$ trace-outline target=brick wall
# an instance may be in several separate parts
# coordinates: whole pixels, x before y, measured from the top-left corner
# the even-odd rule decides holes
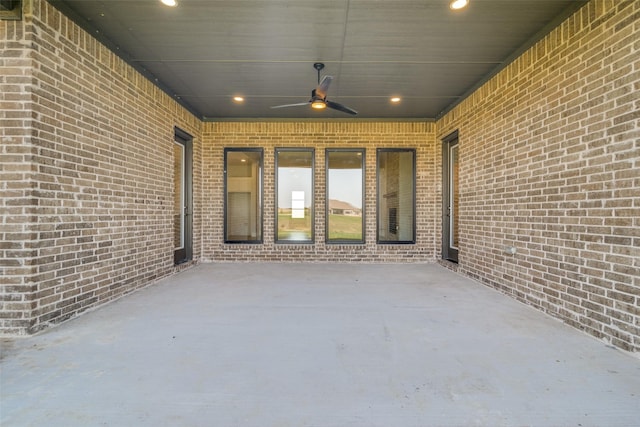
[[[0,212],[2,216],[0,220],[0,329],[12,333],[20,332],[30,325],[31,298],[34,287],[31,278],[35,269],[32,266],[37,250],[34,239],[36,231],[32,220],[36,214],[35,191],[32,182],[35,175],[32,160],[35,150],[31,142],[31,108],[32,67],[33,62],[29,53],[30,42],[25,36],[25,26],[23,21],[0,21]]]
[[[172,139],[175,125],[194,135],[194,258],[214,261],[421,262],[439,259],[441,240],[441,139],[457,128],[460,142],[460,272],[477,279],[626,350],[640,351],[640,100],[640,46],[638,42],[640,2],[593,0],[437,122],[255,122],[201,123],[142,76],[42,0],[26,0],[24,21],[0,21],[0,178],[0,269],[0,332],[27,334],[137,289],[175,271],[172,259]],[[264,149],[264,241],[261,245],[223,244],[223,151],[225,147],[260,147]],[[415,147],[417,158],[417,241],[415,245],[376,245],[376,148]],[[315,244],[274,244],[274,147],[315,147]],[[366,148],[366,243],[362,245],[325,245],[325,148]],[[516,246],[516,255],[504,254],[504,246]]]
[[[435,122],[356,122],[352,121],[312,122],[239,122],[205,123],[203,129],[204,196],[203,205],[206,215],[203,226],[203,259],[220,261],[349,262],[426,262],[435,260],[440,246],[435,236],[439,223],[440,207],[436,189],[439,185],[436,160],[440,148],[435,138]],[[417,177],[416,192],[417,213],[416,222],[416,245],[376,245],[376,148],[416,148]],[[223,233],[224,206],[223,153],[225,147],[251,147],[264,148],[264,244],[225,244]],[[315,149],[315,244],[292,244],[274,243],[275,201],[275,170],[274,160],[276,147],[306,147]],[[326,148],[366,148],[365,179],[365,244],[325,244],[325,209],[326,205],[325,178],[325,152]]]
[[[569,323],[626,350],[640,351],[640,41],[640,2],[595,0],[588,4],[488,82],[438,122],[438,136],[442,137],[459,128],[460,158],[460,272],[478,279]],[[515,246],[518,252],[512,256],[504,253],[504,246]]]
[[[145,78],[43,0],[25,1],[25,20],[17,22],[0,22],[1,42],[9,49],[2,52],[2,151],[2,257],[3,273],[0,329],[5,333],[27,333],[71,317],[85,310],[128,293],[174,271],[172,229],[173,172],[173,139],[175,125],[194,135],[194,191],[199,192],[201,154],[198,139],[201,123]],[[200,227],[201,208],[196,202],[194,229]],[[194,242],[194,258],[199,258],[200,239],[196,231]]]

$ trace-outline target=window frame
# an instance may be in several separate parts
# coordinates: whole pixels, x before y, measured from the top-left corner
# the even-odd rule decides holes
[[[326,148],[325,151],[325,244],[332,245],[343,245],[347,244],[362,245],[366,243],[366,148]],[[362,173],[361,186],[361,212],[362,224],[361,231],[362,237],[360,240],[350,239],[330,239],[329,236],[330,189],[329,170],[329,153],[334,152],[346,152],[361,153],[361,169]]]
[[[417,173],[416,169],[417,161],[417,150],[414,148],[378,148],[376,151],[376,243],[382,245],[388,245],[399,244],[401,245],[416,244],[416,207],[417,203],[416,194]],[[381,193],[381,188],[380,181],[381,177],[380,168],[380,159],[382,153],[388,153],[390,152],[408,152],[412,153],[412,165],[413,169],[412,182],[412,195],[413,199],[412,210],[412,236],[411,240],[381,240],[380,235],[380,231],[381,197],[385,197]]]
[[[225,244],[262,244],[264,241],[264,149],[251,147],[224,147],[223,171],[224,179],[223,192],[223,239]],[[260,154],[260,163],[259,161],[260,172],[258,177],[259,181],[260,213],[258,227],[260,238],[251,240],[237,240],[227,239],[228,233],[228,153],[232,152],[247,152]]]
[[[277,244],[315,244],[315,148],[309,147],[276,147],[274,153],[274,184],[275,188],[274,201],[275,208],[274,217],[274,242]],[[290,240],[278,239],[278,226],[279,217],[278,213],[279,208],[278,204],[279,190],[278,174],[279,170],[278,161],[279,157],[278,154],[282,152],[307,152],[311,154],[311,210],[310,214],[311,220],[311,238],[308,240]]]

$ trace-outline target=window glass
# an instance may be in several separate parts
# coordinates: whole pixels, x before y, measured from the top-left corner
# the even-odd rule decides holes
[[[364,207],[364,149],[333,150],[329,149],[326,153],[327,176],[326,225],[326,242],[345,243],[364,243]]]
[[[443,192],[442,203],[442,258],[454,262],[458,263],[459,227],[459,203],[460,199],[459,178],[459,162],[458,131],[456,130],[442,140],[442,188]]]
[[[314,215],[313,202],[313,149],[276,149],[276,189],[277,193],[276,234],[276,242],[313,242],[313,236]]]
[[[262,169],[263,157],[261,149],[238,149],[226,148],[225,154],[225,242],[239,242],[260,243],[262,239]]]
[[[415,150],[405,149],[379,149],[377,155],[378,190],[377,203],[377,234],[379,243],[415,243]]]

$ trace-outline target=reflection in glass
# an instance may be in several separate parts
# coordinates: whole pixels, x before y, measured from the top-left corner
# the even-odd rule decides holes
[[[378,180],[378,219],[377,223],[378,229],[378,242],[388,243],[395,242],[411,243],[415,242],[415,150],[405,149],[379,149],[378,154],[377,164]]]
[[[276,149],[276,170],[277,206],[276,228],[277,230],[276,241],[313,242],[313,220],[314,216],[313,201],[313,149]]]
[[[260,242],[262,238],[262,149],[225,149],[225,187],[226,191],[225,202],[225,242]]]
[[[458,144],[450,147],[450,165],[449,169],[450,175],[450,193],[449,198],[451,205],[450,230],[449,237],[450,235],[450,246],[456,250],[458,247],[458,229],[459,203],[458,164]]]
[[[180,249],[184,247],[184,208],[185,204],[184,197],[184,174],[185,146],[175,141],[173,146],[174,152],[174,192],[173,215],[173,233],[174,249]]]
[[[363,204],[364,150],[327,150],[326,154],[327,160],[327,225],[326,238],[328,242],[362,243],[364,239]]]

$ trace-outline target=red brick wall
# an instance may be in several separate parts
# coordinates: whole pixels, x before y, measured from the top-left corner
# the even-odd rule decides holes
[[[2,110],[8,109],[2,120],[3,191],[15,188],[3,195],[2,204],[10,210],[3,217],[3,274],[0,328],[4,333],[23,333],[38,330],[50,322],[59,322],[90,308],[128,293],[173,272],[172,215],[173,180],[172,153],[174,125],[196,136],[194,151],[196,169],[195,178],[200,176],[200,147],[197,138],[202,124],[141,75],[43,0],[25,1],[25,20],[17,22],[1,21],[2,42],[9,49],[2,53]],[[199,257],[200,240],[195,241],[195,258]],[[196,192],[200,187],[200,179],[195,179]]]
[[[203,129],[204,193],[203,204],[206,214],[203,226],[203,259],[222,261],[342,262],[430,262],[435,261],[440,245],[435,237],[439,221],[440,209],[437,193],[439,178],[436,173],[436,158],[440,149],[435,138],[435,122],[370,122],[336,121],[330,122],[243,122],[205,123]],[[225,244],[223,233],[223,200],[224,196],[223,173],[223,153],[225,147],[255,147],[264,148],[264,244]],[[416,232],[416,245],[376,245],[376,148],[415,148],[417,168],[416,201],[417,205]],[[290,244],[274,243],[275,201],[275,147],[306,147],[315,149],[315,244]],[[365,244],[325,244],[325,209],[326,205],[325,176],[325,148],[362,148],[366,149],[365,182]]]
[[[640,38],[640,1],[597,1],[588,4],[493,78],[438,122],[438,136],[442,138],[454,130],[459,129],[460,157],[460,271],[497,288],[569,323],[626,350],[640,351]],[[504,254],[505,245],[517,247],[516,255]]]

